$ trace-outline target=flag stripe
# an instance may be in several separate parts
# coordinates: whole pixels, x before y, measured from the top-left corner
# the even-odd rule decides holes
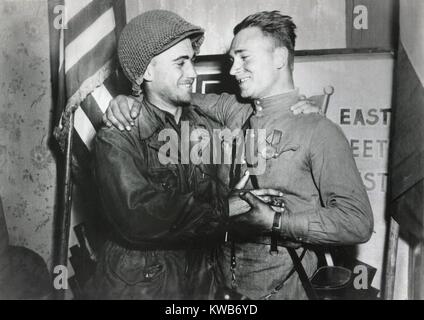
[[[114,64],[115,48],[114,42],[116,37],[113,31],[108,36],[103,39],[98,45],[81,59],[72,69],[67,72],[66,77],[68,94],[68,98],[74,95],[80,87],[82,87],[83,83],[97,74],[102,67],[109,63]]]
[[[80,105],[87,96],[99,86],[99,82],[105,79],[113,73],[113,72],[109,70],[113,67],[114,58],[107,63],[102,68],[98,70],[98,72],[84,82],[81,86],[80,90],[77,91],[73,96],[69,98],[67,104],[70,105]]]
[[[81,107],[91,122],[93,126],[96,131],[99,130],[102,125],[102,119],[103,113],[99,106],[97,102],[92,95],[89,95],[86,99],[81,105]]]
[[[103,113],[105,112],[109,104],[109,103],[113,98],[111,94],[108,90],[103,84],[102,86],[98,87],[92,94],[92,95],[101,111]]]
[[[75,119],[75,123],[81,120],[84,122],[80,125],[84,127],[86,122],[86,118],[91,122],[91,126],[93,127],[95,131],[99,130],[103,124],[102,119],[103,114],[107,108],[110,102],[113,98],[107,88],[103,84],[97,88],[89,95],[86,98],[81,104],[81,108],[85,115],[78,115],[82,118]],[[92,136],[91,132],[82,132],[78,131],[84,143],[86,143],[88,148],[91,149],[91,144]],[[114,77],[112,74],[109,78]]]
[[[120,94],[130,95],[132,92],[131,87],[132,89],[132,86],[130,82],[125,76],[122,71],[117,71],[120,69],[116,69],[118,70],[115,70],[115,74],[113,77],[109,77],[104,83],[105,86],[113,97],[114,97]]]
[[[86,55],[101,42],[112,33],[115,37],[114,31],[115,25],[115,20],[113,10],[113,8],[111,8],[103,14],[92,24],[74,40],[65,47],[65,71],[68,72],[82,57]],[[115,44],[115,41],[112,42]]]
[[[81,34],[90,27],[93,21],[93,17],[99,17],[101,16],[112,7],[111,1],[99,0],[94,0],[85,7],[74,17],[70,21],[69,19],[66,31],[65,46],[66,46],[72,42]]]
[[[91,150],[91,143],[96,133],[95,129],[92,124],[90,120],[80,106],[75,112],[75,120],[74,124],[76,132],[77,132],[81,139],[82,140],[89,150]]]
[[[117,72],[115,72],[114,76],[112,76],[105,80],[105,81],[103,84],[108,91],[111,95],[113,97],[118,96],[116,95],[121,94],[125,93],[119,90],[120,83],[118,83],[117,74]]]
[[[81,139],[81,138],[76,130],[74,130],[72,151],[73,155],[77,161],[78,165],[86,169],[90,169],[91,163],[91,157],[89,149],[87,147]],[[76,181],[80,183],[82,182],[80,181]]]
[[[76,15],[85,7],[90,4],[93,0],[65,0],[65,12],[67,21],[69,21]]]

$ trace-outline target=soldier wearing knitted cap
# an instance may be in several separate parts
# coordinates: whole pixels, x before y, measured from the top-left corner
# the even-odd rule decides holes
[[[172,12],[164,10],[154,10],[147,12],[132,20],[124,29],[119,39],[118,48],[118,54],[120,63],[125,74],[132,83],[135,90],[139,89],[143,81],[143,77],[150,62],[159,54],[169,49],[183,40],[190,40],[195,54],[199,52],[202,43],[204,38],[204,30],[189,23],[176,14]]]
[[[206,162],[197,163],[180,161],[182,150],[178,147],[185,125],[189,134],[200,127],[212,136],[212,130],[219,125],[206,117],[197,107],[191,104],[191,88],[196,75],[192,61],[203,39],[203,30],[187,22],[174,13],[162,10],[145,12],[132,20],[124,29],[119,40],[118,49],[119,60],[126,75],[136,89],[143,89],[142,111],[135,124],[135,130],[122,132],[114,128],[102,128],[96,136],[94,146],[95,172],[104,212],[111,227],[110,236],[101,254],[96,272],[91,284],[90,298],[115,299],[157,299],[212,298],[214,293],[213,251],[215,246],[224,240],[228,216],[242,214],[251,209],[247,206],[236,206],[242,202],[237,193],[228,197],[223,191],[217,180],[217,166]],[[168,158],[174,147],[165,147],[176,142],[177,160],[164,163],[161,159]],[[257,196],[280,195],[279,190],[255,190]],[[238,188],[243,188],[249,176],[245,175],[238,184]],[[163,133],[170,137],[169,145],[163,137]],[[254,224],[260,228],[258,220]]]

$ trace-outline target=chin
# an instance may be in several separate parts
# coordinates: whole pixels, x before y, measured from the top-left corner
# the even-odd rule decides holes
[[[240,95],[241,97],[247,99],[249,99],[251,96],[248,92],[242,91],[241,90]]]
[[[178,105],[185,106],[190,105],[191,103],[191,96],[187,96],[189,97],[180,97],[179,102],[178,100]]]
[[[191,91],[181,90],[177,92],[175,92],[174,96],[176,100],[183,101],[190,101],[191,99]]]

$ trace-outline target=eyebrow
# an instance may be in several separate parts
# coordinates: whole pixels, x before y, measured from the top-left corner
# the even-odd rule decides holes
[[[230,56],[230,57],[234,56],[238,54],[241,54],[247,51],[247,49],[235,49],[237,50],[231,51],[228,53]]]
[[[188,60],[191,58],[187,55],[183,55],[185,56],[180,56],[174,59],[173,61],[175,62],[181,60]]]

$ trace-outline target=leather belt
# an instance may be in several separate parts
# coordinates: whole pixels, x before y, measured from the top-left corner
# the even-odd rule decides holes
[[[234,241],[237,243],[252,243],[266,245],[271,245],[271,236],[264,235],[264,236],[247,237],[243,237],[229,233],[227,237],[227,241]],[[298,248],[302,246],[300,243],[293,242],[285,239],[279,238],[281,239],[277,239],[277,245],[280,247],[289,247],[297,249]]]

